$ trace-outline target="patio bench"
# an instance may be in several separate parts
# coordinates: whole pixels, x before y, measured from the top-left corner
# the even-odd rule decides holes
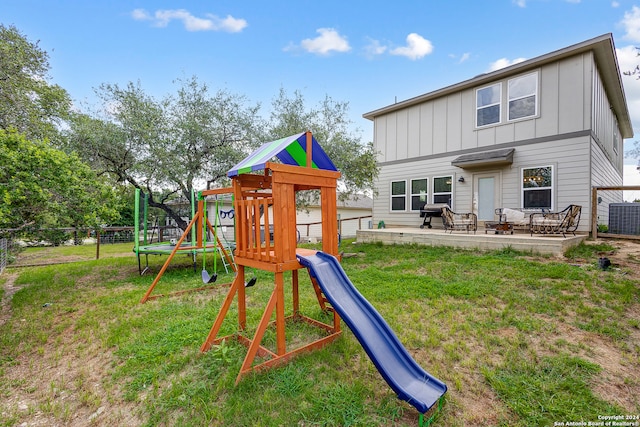
[[[477,215],[474,213],[457,213],[453,211],[447,206],[442,208],[442,217],[445,233],[448,229],[451,234],[454,230],[473,231],[475,235],[477,228]]]
[[[560,212],[553,212],[535,213],[530,216],[530,231],[532,236],[534,233],[541,234],[562,234],[565,238],[567,233],[572,233],[575,237],[575,232],[579,224],[581,213],[581,206],[572,204]]]

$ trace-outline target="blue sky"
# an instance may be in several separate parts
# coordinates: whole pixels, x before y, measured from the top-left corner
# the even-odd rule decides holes
[[[102,83],[124,84],[138,80],[147,92],[159,98],[176,90],[175,79],[194,75],[214,89],[225,89],[261,103],[263,116],[268,116],[269,105],[282,87],[289,92],[300,90],[311,107],[327,95],[338,101],[349,101],[351,117],[365,142],[372,139],[373,126],[362,114],[475,76],[523,59],[529,59],[609,32],[614,34],[621,70],[632,69],[640,62],[635,46],[640,46],[640,0],[471,0],[463,1],[407,0],[239,1],[168,1],[4,0],[0,12],[0,23],[15,26],[32,41],[38,40],[50,56],[52,82],[64,87],[76,102],[95,102],[94,89]],[[640,140],[640,80],[625,77],[625,90],[636,134]]]

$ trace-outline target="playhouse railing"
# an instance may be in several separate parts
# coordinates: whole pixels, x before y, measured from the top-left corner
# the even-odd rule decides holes
[[[236,255],[243,258],[266,262],[275,262],[273,234],[272,235],[273,226],[272,219],[269,215],[269,206],[273,204],[273,197],[269,196],[264,196],[259,193],[254,193],[253,197],[235,201],[236,205]]]

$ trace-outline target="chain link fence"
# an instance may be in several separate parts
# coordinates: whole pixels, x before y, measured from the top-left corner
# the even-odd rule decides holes
[[[2,274],[7,265],[8,255],[8,239],[4,238],[0,238],[0,274]]]

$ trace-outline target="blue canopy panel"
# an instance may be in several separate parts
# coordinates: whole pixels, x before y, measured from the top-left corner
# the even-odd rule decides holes
[[[228,178],[242,174],[264,169],[266,162],[271,161],[274,157],[279,159],[284,164],[302,166],[306,166],[306,132],[305,132],[265,143],[250,155],[228,171]],[[337,169],[331,160],[312,135],[312,168],[326,170],[337,171]]]

